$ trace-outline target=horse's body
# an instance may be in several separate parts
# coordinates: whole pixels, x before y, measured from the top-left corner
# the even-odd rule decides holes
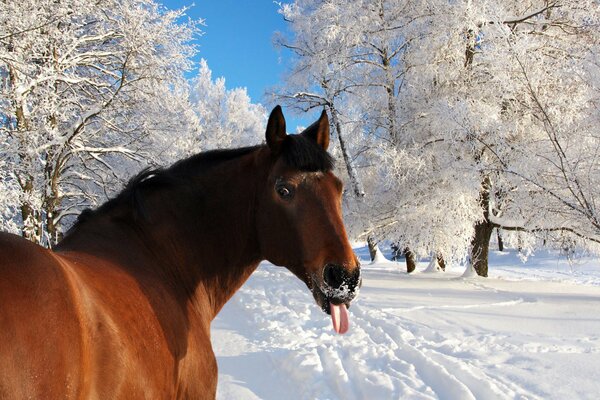
[[[210,323],[224,305],[264,258],[287,267],[307,284],[322,309],[333,314],[335,330],[343,333],[347,328],[346,306],[354,297],[359,281],[359,267],[347,240],[340,215],[340,184],[330,171],[327,157],[323,117],[303,135],[322,147],[323,154],[310,154],[312,144],[290,144],[279,107],[270,116],[267,132],[268,145],[232,151],[205,153],[180,162],[167,170],[139,175],[118,197],[83,218],[52,252],[11,234],[0,234],[0,399],[208,399],[216,397],[217,367],[210,341]]]
[[[210,346],[208,313],[186,313],[177,302],[176,295],[150,277],[137,277],[112,261],[77,252],[55,254],[14,236],[3,234],[0,238],[0,250],[14,256],[14,261],[9,265],[2,263],[0,285],[1,322],[0,335],[0,399],[116,399],[209,398],[216,383],[216,366]],[[139,263],[145,263],[144,257],[138,257]]]

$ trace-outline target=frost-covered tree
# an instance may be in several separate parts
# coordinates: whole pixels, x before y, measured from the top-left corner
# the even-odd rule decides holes
[[[597,223],[598,173],[598,5],[597,1],[460,1],[382,0],[366,2],[299,0],[282,8],[290,13],[307,13],[305,29],[295,31],[296,37],[289,47],[307,60],[296,63],[294,76],[312,98],[328,98],[321,82],[325,75],[328,87],[339,87],[344,110],[352,110],[361,144],[368,143],[368,151],[352,147],[349,153],[362,154],[370,168],[360,169],[366,191],[365,206],[359,213],[364,237],[371,234],[390,239],[418,254],[432,254],[457,259],[468,254],[479,275],[487,275],[487,256],[492,230],[519,231],[522,248],[525,231],[547,240],[571,236],[593,243],[598,241]],[[314,54],[327,55],[321,65]],[[289,98],[300,98],[301,90]],[[296,15],[292,23],[302,19]]]
[[[189,44],[196,30],[195,24],[180,21],[184,11],[166,11],[151,0],[114,0],[86,1],[24,0],[20,1],[0,1],[0,113],[2,124],[0,131],[1,152],[4,165],[0,182],[3,202],[9,192],[14,205],[2,208],[2,227],[14,230],[17,226],[22,234],[33,241],[49,245],[59,239],[62,221],[86,206],[95,204],[104,191],[125,175],[130,162],[141,163],[145,160],[155,160],[168,149],[156,145],[178,141],[165,141],[161,136],[178,136],[168,116],[178,115],[177,123],[186,133],[194,129],[195,121],[178,99],[185,87],[182,81],[182,73],[189,68],[194,48]]]
[[[478,182],[481,216],[475,224],[470,256],[473,266],[480,275],[487,275],[487,253],[493,228],[543,233],[548,240],[552,231],[575,235],[590,241],[598,241],[593,200],[598,194],[592,183],[597,176],[597,130],[589,122],[596,111],[598,84],[594,56],[598,50],[598,20],[600,13],[597,2],[554,1],[474,2],[464,1],[449,7],[443,2],[438,3],[425,30],[411,50],[411,90],[407,91],[410,114],[419,116],[409,128],[420,141],[438,149],[435,153],[439,156],[450,154],[455,158],[467,186]]]
[[[348,75],[352,70],[353,62],[351,58],[352,44],[356,42],[356,30],[352,29],[351,21],[340,19],[340,9],[346,2],[337,0],[328,2],[310,0],[301,0],[290,4],[280,4],[280,13],[290,26],[293,35],[290,39],[280,34],[276,38],[276,44],[293,52],[295,56],[295,61],[286,80],[286,87],[278,89],[276,97],[290,107],[306,112],[316,109],[327,109],[331,117],[332,133],[337,139],[338,146],[349,180],[349,185],[354,196],[360,199],[365,195],[363,184],[356,167],[356,161],[351,153],[349,140],[352,140],[352,132],[357,128],[356,119],[358,115],[354,113],[347,101],[349,94],[356,85]]]
[[[246,89],[242,88],[226,89],[225,78],[221,77],[213,80],[211,71],[206,60],[201,59],[198,75],[192,83],[191,104],[201,126],[201,145],[203,149],[224,148],[234,146],[236,147],[260,143],[263,138],[267,115],[267,111],[262,105],[252,103]]]
[[[400,242],[402,248],[413,248],[419,254],[438,251],[435,237],[441,237],[440,226],[452,227],[452,213],[446,211],[439,214],[447,219],[420,213],[412,205],[416,201],[427,204],[426,198],[414,196],[427,192],[425,185],[432,185],[431,181],[423,183],[423,173],[429,169],[404,161],[403,166],[411,165],[403,177],[393,160],[408,153],[404,150],[415,142],[402,128],[407,119],[401,112],[402,93],[406,84],[405,75],[408,67],[404,59],[412,38],[418,34],[417,27],[430,11],[427,7],[415,8],[415,2],[395,0],[359,1],[336,0],[332,1],[299,0],[282,7],[283,14],[292,25],[295,36],[283,44],[297,53],[297,60],[288,81],[295,90],[286,97],[292,101],[306,107],[334,105],[331,116],[339,115],[347,128],[347,150],[341,152],[347,164],[361,166],[361,192],[367,196],[359,201],[346,198],[346,211],[351,217],[350,229],[366,238],[375,236]],[[352,168],[348,168],[351,187],[355,187]],[[416,253],[407,250],[407,261],[413,261],[410,256]],[[422,174],[413,181],[406,178],[416,176],[416,170]],[[412,161],[420,162],[415,156]],[[445,250],[448,254],[456,251]]]

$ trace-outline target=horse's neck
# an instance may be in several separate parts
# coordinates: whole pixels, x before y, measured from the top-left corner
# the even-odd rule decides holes
[[[199,302],[208,299],[213,318],[256,268],[262,258],[256,230],[256,193],[258,186],[266,177],[260,175],[266,170],[258,165],[254,154],[249,154],[237,160],[224,163],[205,175],[197,184],[200,189],[195,191],[192,209],[186,212],[187,217],[176,228],[187,243],[181,247],[181,251],[187,255],[186,268],[192,276],[189,282],[196,282],[194,299]]]
[[[73,238],[66,249],[92,253],[99,257],[108,257],[124,260],[124,268],[133,269],[135,274],[147,274],[156,276],[177,291],[177,295],[188,299],[187,306],[197,309],[202,313],[211,313],[210,319],[214,318],[220,309],[248,278],[261,260],[255,229],[255,222],[257,179],[254,158],[251,154],[233,162],[227,162],[222,166],[218,166],[197,181],[192,189],[156,195],[143,200],[148,220],[141,224],[141,229],[114,226],[118,232],[113,235],[102,235],[102,222],[96,230],[89,220],[92,239],[101,238],[101,244]],[[149,262],[144,265],[131,265],[128,261],[135,252],[136,261],[140,255]]]

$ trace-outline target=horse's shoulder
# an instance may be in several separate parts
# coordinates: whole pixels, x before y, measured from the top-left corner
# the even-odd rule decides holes
[[[79,370],[76,366],[82,358],[82,346],[76,308],[73,304],[65,284],[66,280],[52,252],[15,235],[0,233],[0,324],[5,329],[0,329],[0,371],[11,371],[9,375],[0,376],[0,386],[6,388],[7,393],[12,393],[11,398],[53,398],[64,397],[64,387],[68,388],[69,397],[77,389],[79,380]],[[15,382],[29,382],[31,376],[45,376],[51,370],[54,381],[40,380],[38,384],[14,386]],[[41,336],[45,340],[36,340]],[[8,349],[20,349],[15,351]]]
[[[36,280],[46,281],[60,278],[61,274],[57,269],[58,264],[56,259],[50,250],[46,249],[19,236],[2,232],[0,234],[0,274],[5,280],[10,278],[14,279],[18,278],[29,281],[33,284]]]
[[[6,256],[10,256],[9,252],[21,253],[24,252],[37,252],[44,251],[44,248],[20,236],[13,234],[5,232],[0,232],[0,251]]]

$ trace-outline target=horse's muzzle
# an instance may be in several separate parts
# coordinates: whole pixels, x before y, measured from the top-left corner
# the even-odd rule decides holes
[[[360,266],[358,265],[350,271],[346,268],[340,265],[329,263],[323,269],[321,279],[314,279],[313,282],[319,282],[319,285],[313,285],[313,294],[317,302],[324,312],[330,315],[330,304],[338,305],[345,304],[348,308],[351,302],[357,295],[362,282]]]

